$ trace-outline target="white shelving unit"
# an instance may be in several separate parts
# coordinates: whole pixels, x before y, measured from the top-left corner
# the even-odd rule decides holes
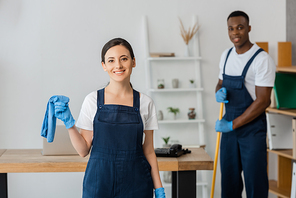
[[[153,98],[156,94],[160,96],[170,93],[182,94],[195,93],[196,102],[195,106],[196,112],[196,119],[192,120],[184,119],[185,118],[174,120],[163,120],[159,121],[159,124],[182,124],[193,123],[197,124],[196,130],[192,133],[198,133],[198,138],[196,141],[196,146],[205,144],[204,137],[204,125],[205,121],[203,117],[202,95],[203,89],[201,85],[200,63],[202,59],[199,55],[199,43],[198,38],[196,33],[193,39],[193,52],[194,56],[188,57],[150,57],[149,41],[148,30],[147,18],[145,17],[143,18],[144,24],[145,41],[146,51],[146,62],[145,66],[146,70],[146,82],[147,94]],[[159,89],[151,83],[156,81],[151,74],[152,68],[152,64],[157,64],[161,67],[162,62],[180,62],[178,63],[186,62],[190,64],[194,65],[195,88],[189,88],[185,87],[177,88],[169,88]],[[193,20],[193,25],[197,21],[196,17],[194,15]],[[165,127],[164,125],[160,127]]]
[[[201,78],[200,63],[202,59],[199,52],[199,42],[197,34],[194,36],[193,41],[193,56],[187,57],[150,57],[149,41],[148,30],[148,25],[146,15],[143,19],[144,27],[145,38],[146,54],[146,62],[145,66],[147,94],[152,97],[156,104],[156,108],[160,109],[157,105],[156,98],[168,96],[168,94],[172,94],[168,97],[177,97],[186,94],[186,96],[191,97],[191,101],[193,100],[196,113],[196,119],[190,121],[186,116],[176,120],[168,119],[160,120],[159,123],[161,130],[167,128],[170,130],[178,125],[184,126],[193,125],[193,130],[190,131],[191,134],[198,134],[194,140],[194,144],[190,143],[182,142],[183,146],[190,145],[195,147],[199,147],[201,145],[205,145],[204,134],[204,125],[205,121],[203,117],[203,113],[202,96],[203,89],[201,85]],[[159,67],[166,62],[173,64],[177,62],[179,64],[185,63],[193,68],[194,67],[193,71],[191,72],[194,77],[195,83],[195,88],[188,88],[184,85],[179,88],[171,88],[157,89],[157,85],[152,82],[156,82],[155,76],[152,75],[152,71],[155,65]],[[200,186],[202,190],[202,197],[207,198],[207,182],[203,181],[205,177],[204,173],[200,171],[197,171],[197,186]],[[185,69],[190,69],[184,65],[182,68],[178,67],[176,69],[184,70]],[[196,16],[193,16],[193,25],[197,20]],[[163,185],[167,187],[168,183]],[[187,101],[179,101],[185,103]],[[178,102],[175,106],[179,106]],[[157,148],[161,145],[156,145]],[[161,131],[155,133],[161,133]],[[186,109],[182,109],[183,111]]]

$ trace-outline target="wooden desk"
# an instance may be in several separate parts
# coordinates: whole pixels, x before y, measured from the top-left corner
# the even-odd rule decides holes
[[[16,149],[0,150],[0,198],[7,198],[7,173],[17,173],[40,172],[84,172],[88,161],[88,157],[84,158],[77,156],[42,156],[41,149],[26,149],[22,150]],[[188,189],[192,189],[192,198],[195,191],[196,194],[196,170],[213,170],[213,161],[202,148],[189,149],[193,152],[176,158],[157,157],[160,172],[161,171],[173,171],[173,175],[172,188],[173,198],[182,197],[182,192],[186,193],[185,197],[190,198]]]

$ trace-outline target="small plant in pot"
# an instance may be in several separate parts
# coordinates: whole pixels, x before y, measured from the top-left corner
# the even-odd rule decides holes
[[[163,147],[166,148],[168,148],[172,145],[168,144],[170,137],[170,136],[166,137],[162,137],[162,138],[165,143],[164,145],[163,143]]]
[[[191,79],[189,80],[190,84],[190,88],[194,88],[195,87],[194,80],[195,79]]]
[[[173,113],[174,115],[174,119],[176,119],[177,112],[178,114],[179,112],[179,108],[167,107],[169,108],[167,108],[169,113]]]

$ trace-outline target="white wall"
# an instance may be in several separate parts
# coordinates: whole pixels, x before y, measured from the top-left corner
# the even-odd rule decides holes
[[[73,115],[77,119],[83,99],[88,93],[105,85],[108,81],[108,77],[100,67],[100,51],[103,45],[110,39],[116,37],[126,38],[133,46],[137,62],[132,78],[132,83],[137,90],[145,92],[144,49],[142,22],[142,16],[147,15],[148,19],[151,51],[157,52],[168,51],[174,51],[178,57],[182,54],[184,45],[179,32],[179,22],[177,17],[180,16],[187,27],[191,24],[191,18],[193,14],[198,15],[198,21],[201,26],[199,33],[202,62],[202,81],[205,92],[203,96],[207,152],[214,159],[216,135],[214,124],[219,114],[219,105],[215,102],[214,91],[217,82],[219,58],[223,50],[231,46],[227,33],[226,20],[229,13],[238,9],[244,10],[249,14],[252,31],[250,35],[251,41],[268,41],[270,54],[276,62],[277,41],[286,41],[285,8],[286,2],[282,0],[275,1],[265,0],[258,1],[226,0],[222,1],[206,0],[148,0],[113,0],[109,1],[47,0],[42,1],[26,0],[0,0],[0,112],[0,149],[42,148],[40,130],[47,102],[50,96],[57,94],[67,95],[71,100],[70,104]],[[48,174],[9,174],[9,198],[44,197],[69,197],[73,198],[81,196],[81,183],[84,173],[76,173],[68,174],[62,173]],[[215,196],[220,198],[220,176],[218,168]],[[208,171],[209,190],[211,182],[212,172]]]

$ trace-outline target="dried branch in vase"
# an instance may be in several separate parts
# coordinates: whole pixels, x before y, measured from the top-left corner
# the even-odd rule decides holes
[[[179,17],[180,23],[180,27],[181,35],[183,39],[187,46],[189,42],[197,32],[200,27],[201,26],[197,25],[197,21],[191,30],[191,27],[189,27],[188,31],[186,31],[183,24],[181,19]]]

